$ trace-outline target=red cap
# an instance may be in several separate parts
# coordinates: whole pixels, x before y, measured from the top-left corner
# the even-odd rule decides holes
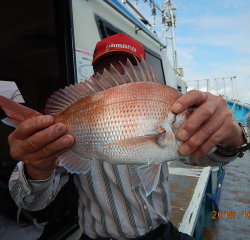
[[[109,56],[114,55],[119,55],[136,56],[140,61],[142,57],[145,59],[145,53],[144,49],[140,43],[122,33],[117,34],[104,39],[98,42],[94,51],[92,65],[94,66],[102,59]]]

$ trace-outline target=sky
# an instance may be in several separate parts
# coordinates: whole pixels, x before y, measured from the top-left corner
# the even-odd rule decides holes
[[[176,18],[176,26],[175,30],[178,62],[178,67],[183,68],[184,74],[183,80],[187,80],[209,78],[217,78],[218,94],[224,94],[223,82],[222,77],[236,76],[236,84],[238,92],[238,98],[241,101],[250,104],[250,0],[177,0],[172,2],[177,3]],[[146,2],[139,0],[139,10],[142,14],[150,23],[152,22],[151,11],[148,1]],[[156,14],[156,27],[154,28],[160,40],[164,43],[161,21],[161,13],[157,9]],[[229,98],[233,97],[231,90],[231,79],[225,79],[226,90],[226,94]],[[188,82],[188,90],[197,89],[197,82]],[[205,80],[199,83],[200,90],[207,91],[207,85]],[[211,81],[211,87],[214,91],[212,93],[216,94],[215,87],[215,80]],[[163,0],[155,0],[156,4],[160,6],[166,1]],[[167,42],[167,51],[171,53],[171,42]],[[234,98],[237,97],[236,92],[234,92]],[[171,62],[172,56],[168,55]],[[170,36],[168,31],[168,37]]]

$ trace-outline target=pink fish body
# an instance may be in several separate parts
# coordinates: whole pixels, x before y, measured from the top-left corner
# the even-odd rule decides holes
[[[186,112],[176,115],[169,110],[174,103],[182,94],[175,89],[168,86],[157,83],[157,78],[154,74],[153,70],[148,68],[144,60],[135,67],[128,61],[125,68],[125,75],[120,75],[115,68],[111,66],[111,70],[88,80],[83,83],[72,85],[54,94],[48,101],[46,108],[46,113],[54,116],[56,123],[64,123],[68,128],[68,134],[72,134],[75,139],[75,143],[69,148],[58,153],[57,156],[63,166],[72,173],[87,173],[96,161],[105,161],[112,164],[125,165],[131,165],[131,179],[132,187],[135,187],[142,183],[148,196],[155,187],[159,178],[159,174],[162,162],[175,160],[180,158],[178,151],[181,142],[175,137],[178,130],[188,117],[188,113]],[[3,97],[0,96],[0,106],[6,111],[7,115],[13,119],[13,114],[10,116],[3,105]]]

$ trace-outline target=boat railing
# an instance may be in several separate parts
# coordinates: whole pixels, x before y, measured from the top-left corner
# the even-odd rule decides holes
[[[213,93],[214,95],[221,96],[221,97],[235,101],[239,101],[237,88],[236,79],[237,76],[227,76],[227,77],[207,78],[198,79],[186,80],[184,81],[188,82],[188,88],[193,89],[195,89],[207,92]],[[231,83],[231,89],[229,88],[227,83],[229,79]],[[194,85],[189,83],[191,82],[196,82],[196,87],[192,86]],[[222,81],[223,85],[220,85]],[[204,82],[206,82],[205,86]],[[231,96],[231,97],[228,96],[232,95]]]
[[[205,92],[209,92],[215,95],[223,97],[227,102],[228,106],[232,113],[236,118],[239,121],[245,124],[248,124],[249,122],[247,118],[247,114],[250,112],[250,104],[245,103],[240,101],[238,97],[238,94],[236,82],[236,76],[228,76],[230,77],[208,78],[199,79],[185,80],[188,86],[188,90],[196,89]],[[229,80],[231,84],[228,84]],[[196,83],[197,84],[193,84],[191,83]],[[231,85],[231,89],[229,86]]]

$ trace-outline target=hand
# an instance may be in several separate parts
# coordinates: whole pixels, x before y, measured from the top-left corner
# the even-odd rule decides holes
[[[48,115],[46,116],[40,116],[28,119],[22,122],[17,128],[17,129],[10,134],[8,139],[10,147],[10,153],[12,157],[17,160],[25,162],[26,174],[28,178],[36,180],[44,180],[50,177],[53,173],[58,164],[57,159],[54,154],[59,151],[63,149],[68,147],[74,143],[74,139],[72,135],[66,135],[62,136],[67,130],[66,126],[60,123],[54,125],[54,118]]]
[[[236,120],[230,111],[225,100],[221,97],[215,96],[209,93],[202,92],[195,90],[193,90],[179,97],[171,109],[176,114],[185,110],[194,105],[198,106],[184,124],[180,128],[177,135],[178,139],[184,142],[179,149],[180,154],[185,156],[190,154],[195,158],[200,158],[206,154],[214,147],[219,144],[222,144],[223,146],[236,147],[244,144],[244,140],[241,129]]]

